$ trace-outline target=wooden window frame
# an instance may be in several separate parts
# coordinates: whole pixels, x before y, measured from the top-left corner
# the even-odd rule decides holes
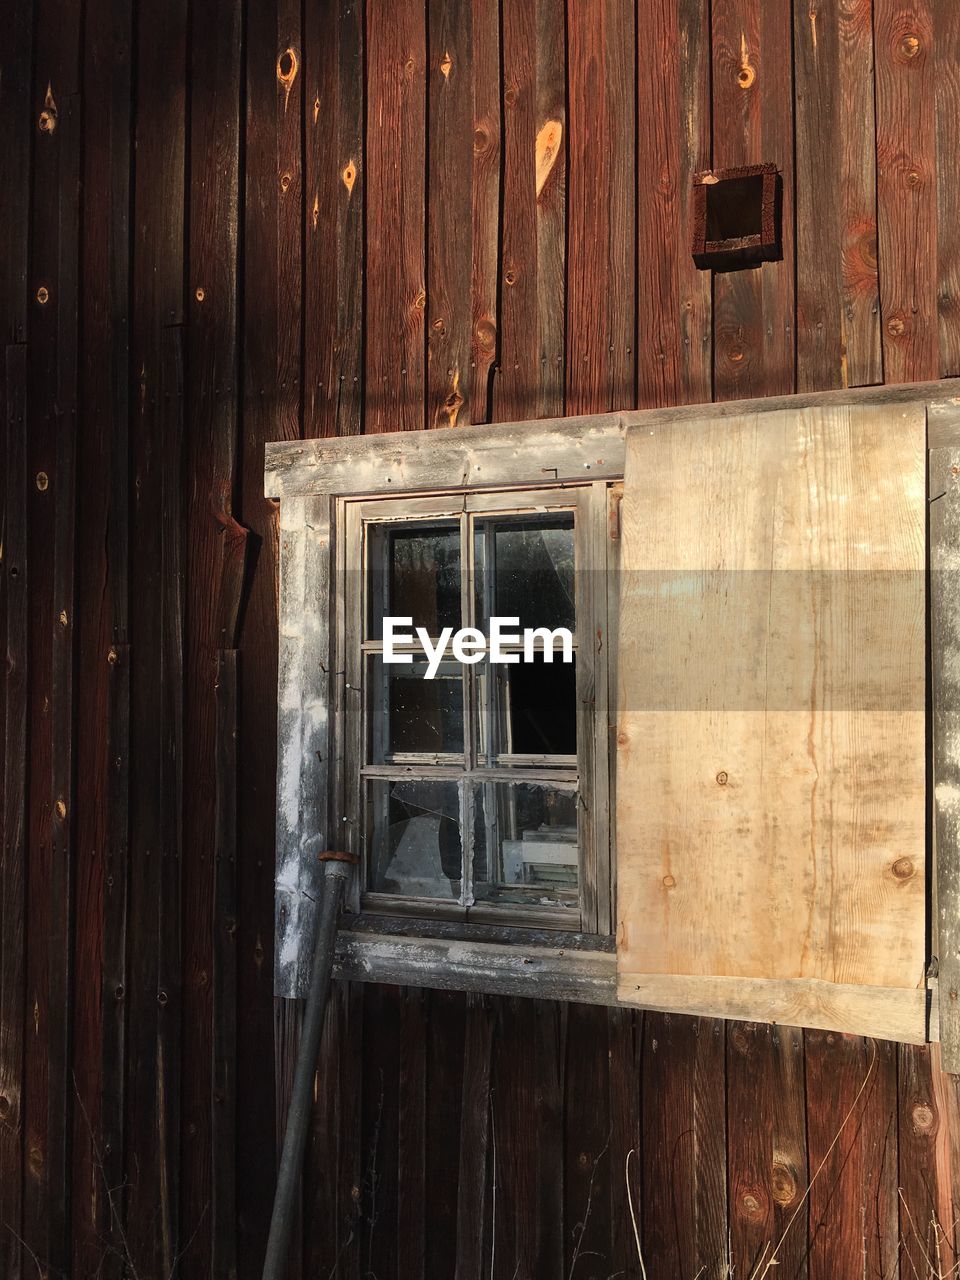
[[[960,380],[810,393],[765,399],[617,413],[539,422],[266,444],[265,493],[279,502],[280,584],[279,737],[275,986],[281,997],[305,994],[320,878],[315,853],[338,843],[328,797],[342,793],[344,760],[332,747],[331,727],[344,712],[345,683],[331,669],[331,644],[342,644],[345,619],[330,590],[345,554],[344,540],[336,537],[336,510],[340,500],[469,490],[486,491],[604,481],[612,494],[605,521],[609,547],[617,543],[616,491],[624,471],[626,429],[677,421],[850,404],[923,402],[928,406],[929,448],[945,448],[960,440]],[[337,973],[346,978],[616,1004],[616,948],[610,936],[457,921],[432,920],[427,934],[418,922],[401,917],[358,914],[344,919],[337,947]],[[960,847],[935,807],[937,834],[930,888],[940,903],[960,901]],[[932,998],[931,1032],[960,1045],[960,1014],[936,1008],[936,978],[927,992]],[[952,721],[937,735],[931,779],[950,776],[955,728]],[[945,679],[942,669],[960,638],[935,636],[931,655],[933,697]],[[940,954],[940,979],[960,986],[960,971],[938,933],[934,913],[932,951]],[[612,761],[616,731],[608,681],[606,713],[597,712],[597,733],[607,738]],[[735,1011],[715,1008],[705,988],[704,1003],[715,1016],[735,1016]],[[607,634],[616,633],[616,600],[610,599]],[[931,581],[932,606],[950,586]],[[937,554],[937,530],[931,525],[931,558]]]

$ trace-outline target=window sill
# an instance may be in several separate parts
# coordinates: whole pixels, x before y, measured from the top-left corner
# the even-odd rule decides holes
[[[425,936],[396,932],[396,921],[382,929],[368,917],[343,922],[337,942],[333,974],[342,979],[579,1002],[602,1005],[616,1005],[616,956],[612,939],[569,934],[561,941],[531,930],[516,930],[530,939],[485,941],[467,936]]]

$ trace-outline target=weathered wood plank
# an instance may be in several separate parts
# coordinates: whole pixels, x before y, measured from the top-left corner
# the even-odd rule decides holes
[[[960,195],[956,179],[955,158],[960,150],[960,9],[944,0],[938,0],[934,7],[936,136],[937,249],[938,255],[937,291],[939,328],[939,368],[942,377],[960,373]]]
[[[943,1258],[944,1250],[938,1246],[941,1231],[953,1237],[956,1221],[956,1208],[951,1204],[949,1220],[943,1222],[938,1215],[937,1176],[930,1173],[938,1167],[937,1149],[942,1121],[934,1089],[930,1046],[900,1045],[898,1049],[898,1189],[900,1216],[900,1236],[903,1248],[901,1275],[912,1275],[913,1268],[920,1272],[934,1270],[927,1259]]]
[[[582,480],[587,471],[592,479],[619,479],[623,476],[625,432],[631,427],[649,428],[684,422],[721,421],[747,414],[834,408],[847,405],[937,404],[960,394],[960,379],[946,380],[897,386],[869,387],[690,406],[502,424],[494,432],[483,426],[407,434],[401,442],[385,439],[267,442],[265,449],[265,489],[271,498],[285,498],[307,494],[379,494],[453,487],[469,483],[488,487]]]
[[[212,1066],[211,1274],[214,1280],[229,1280],[237,1274],[237,1157],[236,1134],[237,1102],[237,830],[237,714],[238,710],[237,651],[224,649],[218,654],[217,677],[216,797],[214,935],[212,974],[213,1059]]]
[[[429,143],[427,173],[427,375],[425,393],[425,427],[456,426],[470,421],[473,374],[471,355],[473,330],[472,297],[473,165],[465,159],[472,155],[474,78],[472,5],[466,0],[429,0],[427,19],[429,37],[427,89]],[[466,265],[471,264],[471,277],[465,278]]]
[[[403,989],[400,993],[398,1093],[396,1261],[398,1277],[424,1280],[426,1243],[430,1207],[426,1195],[426,1135],[427,1111],[432,1102],[427,1089],[427,1055],[428,997],[423,991]]]
[[[366,148],[367,158],[366,275],[379,283],[368,299],[365,335],[365,430],[369,432],[421,429],[424,423],[426,277],[424,255],[426,34],[424,6],[412,0],[367,0],[367,87]]]
[[[458,992],[438,992],[429,997],[427,1053],[427,1098],[425,1172],[425,1199],[428,1212],[425,1249],[427,1277],[455,1275],[457,1253],[457,1213],[460,1157],[461,1108],[463,1099],[467,997]]]
[[[939,369],[939,343],[937,331],[937,281],[934,266],[937,260],[935,57],[931,0],[918,0],[907,8],[896,0],[874,0],[876,83],[877,177],[880,285],[884,378],[888,383],[935,377]]]
[[[797,205],[797,385],[802,391],[882,382],[880,339],[876,209],[877,191],[874,115],[872,0],[846,5],[831,0],[826,4],[794,8]]]
[[[472,145],[473,158],[472,181],[472,327],[470,356],[472,392],[469,405],[469,421],[477,423],[491,420],[493,367],[497,352],[501,195],[501,81],[500,74],[501,40],[499,5],[492,0],[482,0],[470,6],[472,20],[473,124]]]
[[[698,269],[692,258],[691,190],[693,173],[711,167],[709,4],[704,0],[656,0],[645,11],[638,45],[637,90],[638,260],[637,404],[642,407],[708,401],[712,398],[712,273]]]
[[[622,1265],[612,1254],[613,1236],[611,1218],[613,1181],[621,1179],[621,1170],[612,1168],[612,1145],[615,1120],[611,1111],[609,1067],[608,1011],[572,1003],[567,1015],[566,1054],[564,1077],[564,1251],[562,1274],[574,1280],[615,1273]]]
[[[638,1155],[640,1202],[635,1201],[645,1262],[649,1276],[702,1276],[707,1280],[724,1280],[728,1275],[724,1023],[713,1020],[649,1014],[644,1016],[641,1082],[642,1104],[642,1150]]]
[[[561,7],[547,0],[528,3],[510,0],[503,5],[503,241],[501,273],[499,374],[494,385],[496,419],[551,416],[564,411],[565,208],[568,141],[567,137],[565,67],[565,31]]]
[[[619,927],[620,994],[644,1004],[651,984],[663,996],[701,978],[718,979],[714,1009],[720,1012],[724,978],[733,1004],[755,1019],[792,1022],[811,1007],[829,1014],[831,986],[863,989],[861,1013],[876,1009],[880,1024],[836,1027],[881,1033],[889,1026],[880,987],[901,988],[899,1009],[920,1012],[925,995],[924,868],[918,854],[925,837],[923,582],[926,418],[923,407],[877,410],[859,408],[673,427],[629,437],[622,517],[621,682],[618,723]],[[784,1017],[784,990],[772,987],[769,1007],[762,996],[766,980],[789,983],[799,1004]],[[726,901],[736,928],[701,932]],[[661,661],[650,638],[670,633],[676,641]],[[774,821],[765,816],[764,786],[772,786]],[[716,861],[728,831],[737,853]],[[867,604],[881,612],[866,636]],[[817,688],[814,727],[810,727],[808,698]],[[700,570],[719,564],[723,572],[705,579]],[[723,671],[717,653],[738,655]]]
[[[4,421],[6,466],[3,491],[6,526],[3,552],[6,614],[5,643],[6,662],[3,767],[3,823],[0,874],[0,935],[4,941],[0,969],[0,1218],[10,1228],[0,1246],[0,1269],[12,1280],[22,1277],[23,1141],[23,1086],[24,1082],[27,817],[27,729],[29,710],[29,593],[27,523],[28,491],[27,452],[27,353],[24,345],[9,345],[4,350]]]
[[[4,345],[23,343],[27,336],[28,299],[28,266],[31,136],[34,120],[31,80],[35,23],[34,4],[13,0],[5,0],[0,9],[0,19],[5,36],[0,54],[0,82],[4,86],[0,101],[0,137],[9,173],[18,177],[2,184],[0,194],[0,339]]]
[[[484,1255],[484,1233],[489,1165],[491,1056],[495,1013],[490,1001],[482,997],[467,1002],[461,1118],[461,1148],[458,1184],[455,1280],[481,1280]]]
[[[933,791],[936,885],[933,949],[938,958],[938,977],[943,996],[939,1009],[939,1034],[944,1069],[960,1075],[960,860],[960,771],[957,766],[955,744],[960,736],[960,685],[957,678],[956,657],[960,649],[960,598],[956,570],[960,565],[960,494],[957,483],[960,447],[931,448],[928,454],[931,679],[933,750]]]
[[[753,269],[714,273],[714,382],[716,399],[725,400],[752,394],[774,395],[789,393],[795,386],[794,331],[795,324],[793,174],[792,7],[788,0],[713,0],[711,24],[713,51],[713,167],[727,167],[768,162],[776,164],[782,176],[782,259]]]
[[[172,531],[163,515],[164,475],[167,495],[178,477],[171,474],[171,422],[176,423],[183,407],[163,400],[169,385],[170,340],[163,340],[163,328],[184,323],[186,172],[187,5],[179,0],[158,12],[140,13],[137,27],[134,221],[131,332],[131,363],[137,381],[132,399],[130,474],[132,497],[130,535],[130,636],[136,639],[130,650],[129,891],[125,927],[128,950],[126,963],[127,1071],[124,1089],[125,1248],[138,1271],[163,1263],[178,1253],[180,1167],[171,1115],[164,1090],[180,1067],[172,1057],[174,1025],[180,1018],[179,983],[161,1006],[161,904],[168,823],[180,815],[164,815],[165,714],[180,690],[163,690],[166,644],[165,607],[179,584],[169,584],[165,597],[162,571]],[[165,959],[167,981],[172,963],[179,963],[179,955]],[[110,945],[118,949],[124,938],[118,935]],[[167,1014],[165,1033],[161,1033],[161,1013]]]
[[[567,50],[569,140],[566,329],[566,408],[570,413],[595,412],[631,407],[635,402],[636,260],[635,137],[635,16],[632,8],[613,0],[592,0],[568,5]]]
[[[304,333],[303,370],[304,399],[303,414],[304,434],[309,437],[357,434],[361,429],[363,406],[363,228],[366,180],[363,128],[364,94],[364,4],[329,0],[304,9],[303,67],[285,63],[284,84],[293,76],[290,88],[281,95],[282,110],[294,119],[301,91],[305,110],[305,183],[304,279],[317,282],[302,298]],[[265,172],[274,163],[271,137],[262,137],[262,156]]]

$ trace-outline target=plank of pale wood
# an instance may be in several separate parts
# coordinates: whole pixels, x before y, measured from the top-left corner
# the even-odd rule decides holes
[[[426,122],[425,117],[426,75],[425,6],[412,0],[367,0],[366,221],[366,279],[376,281],[376,288],[368,292],[365,335],[365,432],[421,429],[424,425],[426,272],[424,252]]]
[[[919,0],[907,9],[897,0],[874,0],[876,91],[878,237],[884,378],[891,383],[936,376],[939,368],[936,260],[937,248],[935,76],[933,12],[932,0]]]
[[[918,407],[799,412],[631,432],[623,504],[618,790],[618,963],[623,997],[631,974],[681,983],[696,977],[753,979],[731,995],[745,1016],[793,1021],[763,1007],[764,980],[818,980],[829,987],[804,1001],[801,982],[791,996],[794,1016],[830,1016],[829,983],[865,988],[863,998],[877,1005],[876,987],[900,988],[914,1012],[922,1003],[924,978],[925,699],[924,638],[925,411]]]
[[[956,178],[956,157],[960,149],[960,9],[946,0],[939,0],[934,9],[935,65],[937,245],[937,290],[939,333],[939,366],[942,377],[960,371],[960,195]]]
[[[566,406],[572,413],[595,412],[633,406],[635,400],[636,264],[635,131],[636,94],[635,15],[631,7],[612,0],[590,0],[586,3],[568,3],[567,64],[569,138],[567,187]]]
[[[797,7],[794,12],[797,204],[797,385],[802,391],[882,382],[879,319],[874,121],[872,8],[869,2],[851,6],[834,2],[811,8]]]
[[[944,1068],[960,1075],[960,884],[960,771],[957,766],[955,745],[960,735],[960,688],[956,663],[960,648],[960,609],[956,571],[960,564],[960,493],[956,482],[960,463],[960,447],[931,448],[928,455],[929,495],[931,679],[933,718],[933,797],[935,836],[935,881],[934,950],[938,958],[938,974],[943,996],[940,1008],[940,1036]]]
[[[791,34],[792,8],[788,0],[714,0],[711,12],[712,47],[713,167],[725,167],[768,162],[776,164],[782,176],[782,259],[755,268],[714,274],[714,398],[724,400],[754,394],[774,395],[788,393],[795,387],[794,192],[794,167]]]
[[[495,417],[500,421],[521,416],[545,416],[562,412],[564,400],[565,203],[568,146],[565,71],[565,33],[562,6],[548,0],[526,3],[510,0],[503,5],[503,205],[499,372],[495,385]]]
[[[692,257],[692,179],[695,172],[711,167],[709,5],[702,0],[656,0],[644,9],[637,76],[638,112],[637,152],[638,328],[637,342],[638,402],[639,407],[709,401],[712,397],[712,273],[698,269]],[[650,74],[652,52],[656,58],[657,74]]]
[[[464,159],[472,154],[474,130],[473,121],[474,76],[472,6],[465,0],[431,0],[428,9],[428,60],[427,99],[429,106],[427,196],[427,382],[425,396],[425,426],[455,426],[469,422],[473,395],[472,340],[472,277],[465,278],[465,269],[473,260],[473,166]]]

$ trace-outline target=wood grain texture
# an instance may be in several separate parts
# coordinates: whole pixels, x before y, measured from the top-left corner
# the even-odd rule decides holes
[[[411,0],[367,0],[367,85],[366,152],[367,157],[366,272],[379,285],[369,295],[366,315],[365,432],[419,429],[424,426],[426,273],[424,235],[425,207],[426,38],[424,6]]]
[[[430,0],[427,21],[429,35],[427,98],[429,105],[428,133],[430,140],[427,171],[428,210],[427,269],[427,350],[426,427],[453,426],[469,421],[472,396],[472,210],[473,80],[474,76],[472,6],[465,0]],[[464,268],[469,263],[470,275],[464,280]]]
[[[950,376],[954,370],[960,370],[960,201],[954,159],[960,149],[960,12],[957,7],[941,1],[934,6],[936,137],[937,247],[938,257],[937,285],[940,376]]]
[[[726,1163],[727,1136],[724,1094],[724,1023],[710,1019],[691,1019],[665,1014],[645,1014],[643,1026],[642,1085],[642,1147],[636,1167],[640,1169],[638,1210],[644,1258],[650,1276],[683,1276],[701,1274],[711,1280],[723,1280],[727,1276],[728,1230]]]
[[[500,316],[500,365],[495,387],[495,417],[502,422],[522,414],[540,417],[562,413],[564,401],[565,214],[568,147],[565,76],[565,32],[561,7],[550,2],[525,3],[509,0],[503,5],[503,132],[504,166]]]
[[[924,682],[923,605],[925,412],[919,408],[790,413],[629,436],[622,519],[621,684],[618,724],[619,944],[621,996],[629,999],[627,974],[691,975],[756,979],[750,993],[762,1002],[763,978],[922,989],[924,976]],[[713,929],[718,910],[732,927]],[[675,640],[666,652],[657,638],[670,634]]]
[[[566,408],[568,413],[594,413],[633,405],[635,397],[636,286],[636,226],[634,186],[636,86],[635,17],[632,8],[614,0],[589,0],[568,6],[567,47],[568,114]]]
[[[939,359],[935,273],[924,267],[937,261],[935,54],[932,5],[929,0],[919,0],[907,7],[893,0],[875,0],[875,37],[878,218],[884,381],[897,382],[938,375]]]
[[[502,109],[501,104],[501,59],[502,39],[500,6],[491,0],[470,5],[472,24],[473,113],[472,118],[472,250],[471,273],[472,329],[470,359],[472,392],[469,405],[469,421],[477,423],[491,420],[494,364],[497,352],[501,206]]]
[[[693,173],[710,167],[711,141],[709,4],[702,0],[655,0],[644,12],[638,42],[637,221],[638,289],[637,358],[639,407],[709,401],[712,397],[712,275],[695,267],[691,252],[693,236],[691,197]],[[656,55],[658,74],[651,74],[650,57]]]
[[[877,189],[874,125],[872,0],[847,5],[834,1],[794,8],[797,237],[797,386],[801,391],[882,382],[880,341],[876,211]]]
[[[751,269],[714,274],[714,398],[721,400],[752,394],[772,395],[788,393],[795,388],[794,212],[793,111],[791,46],[792,6],[785,0],[713,0],[711,23],[712,47],[713,167],[727,167],[768,162],[776,164],[782,176],[782,260]]]
[[[299,55],[291,18],[289,35],[281,43],[277,73],[283,78],[276,109],[297,122],[302,93],[305,138],[303,278],[316,284],[303,292],[304,433],[309,436],[358,434],[363,416],[363,234],[366,182],[364,131],[364,4],[327,0],[321,5],[305,7],[301,63],[282,60],[287,47],[295,60]],[[262,157],[265,170],[274,163],[272,138],[264,136]],[[285,208],[293,229],[299,211],[296,202],[284,200]],[[290,349],[291,376],[296,377],[298,353]],[[289,296],[278,279],[277,301]],[[299,273],[299,265],[288,258],[292,273]],[[276,387],[264,372],[264,388]],[[264,57],[264,93],[268,81]]]

